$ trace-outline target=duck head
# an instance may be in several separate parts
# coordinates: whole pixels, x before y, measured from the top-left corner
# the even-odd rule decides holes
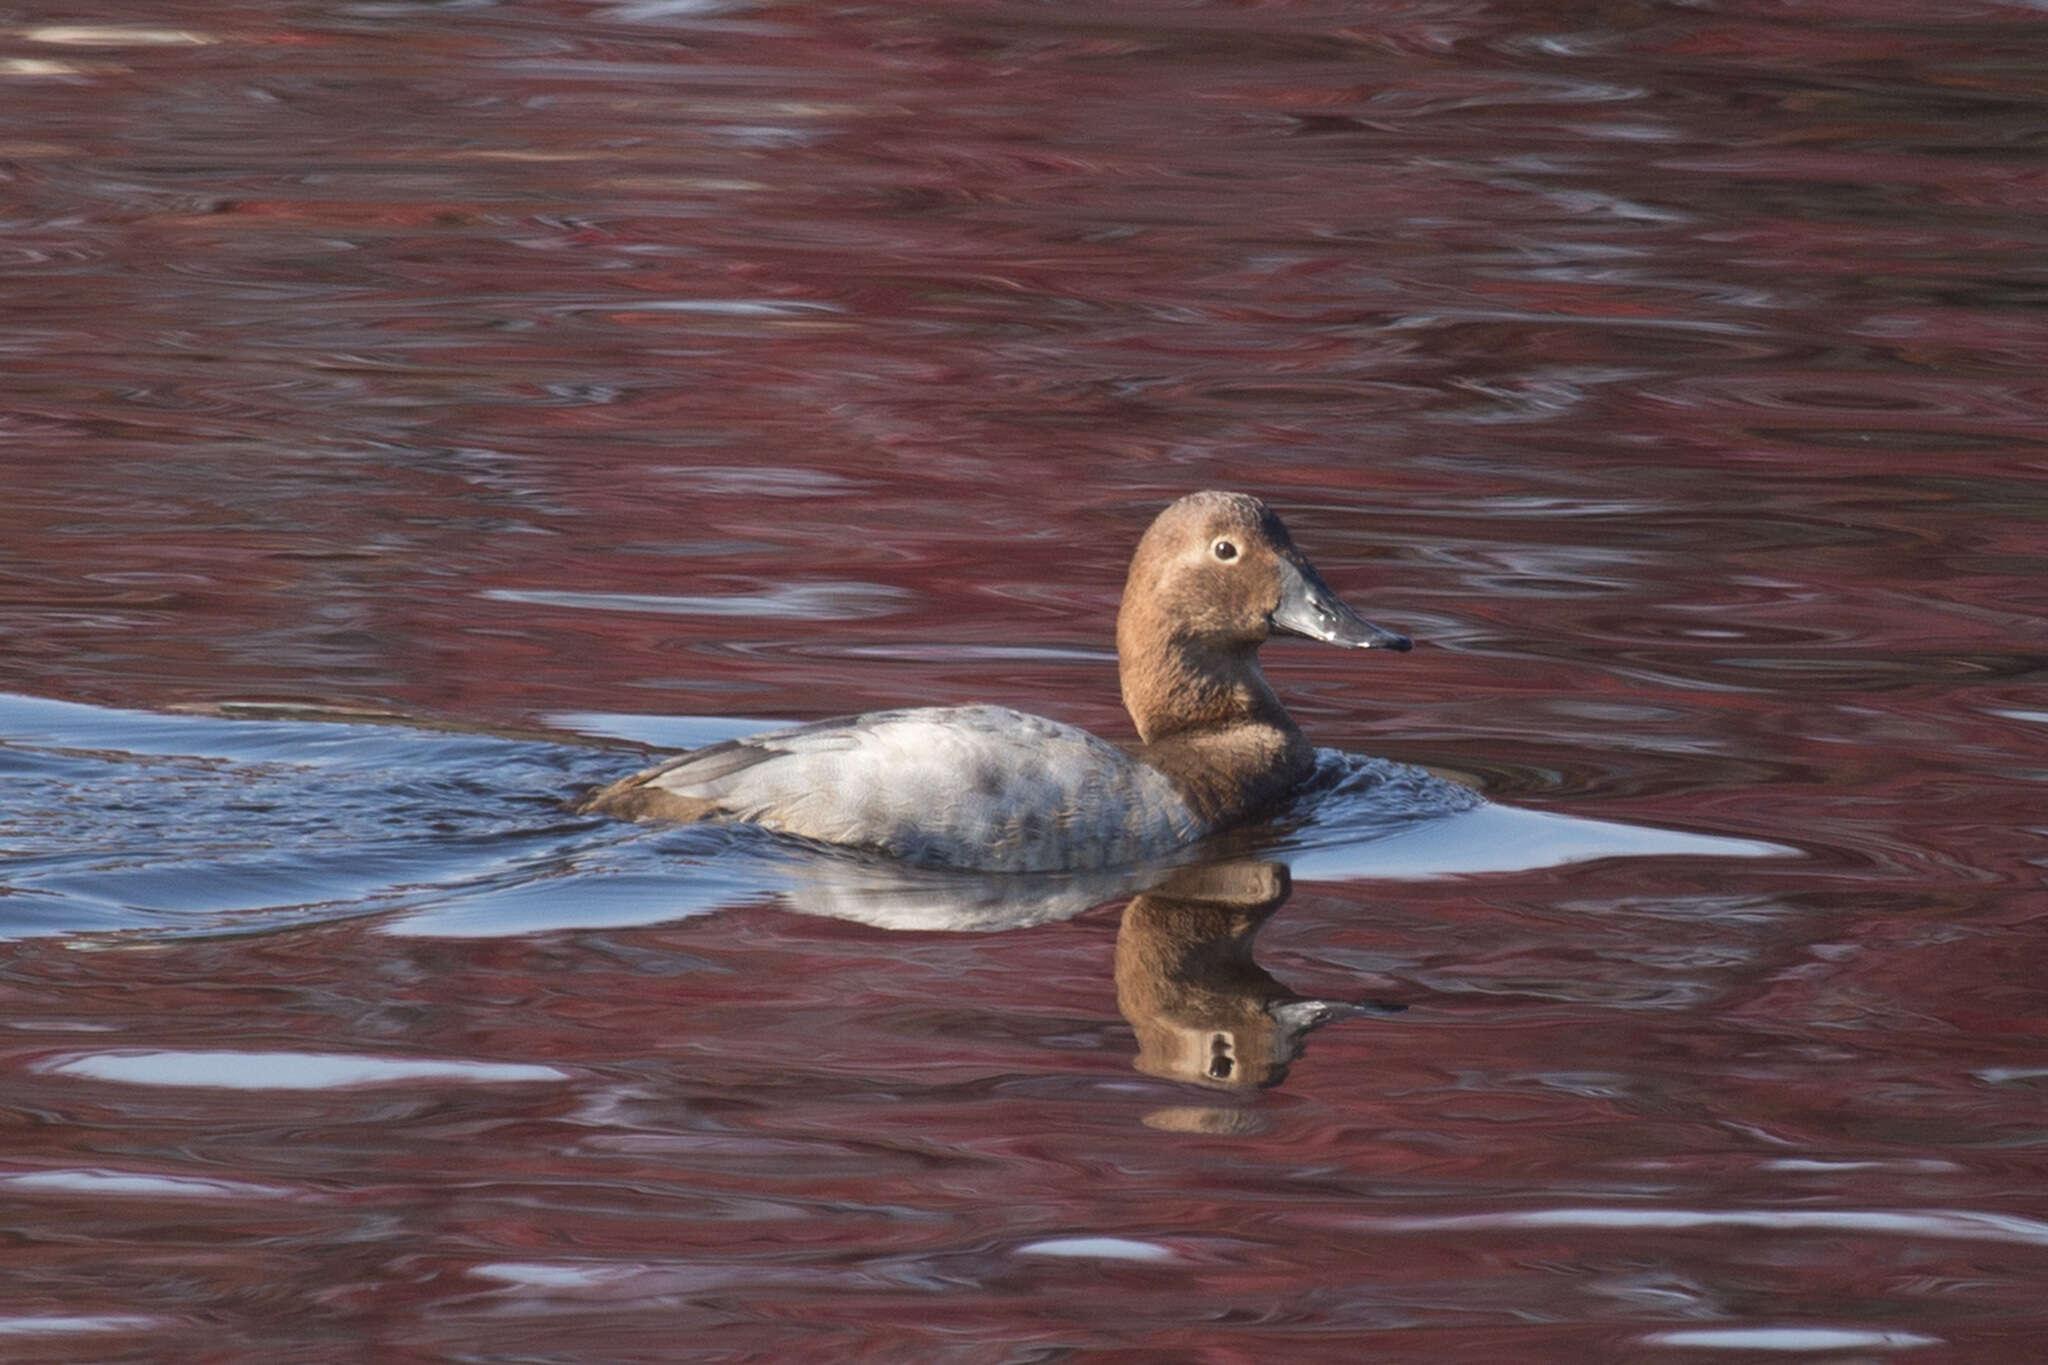
[[[1241,493],[1206,491],[1182,497],[1158,515],[1135,551],[1118,618],[1118,647],[1125,703],[1147,744],[1183,729],[1224,726],[1246,718],[1292,726],[1256,670],[1256,649],[1275,633],[1297,635],[1346,648],[1407,651],[1411,640],[1366,621],[1340,599],[1295,545],[1280,518],[1261,500]]]

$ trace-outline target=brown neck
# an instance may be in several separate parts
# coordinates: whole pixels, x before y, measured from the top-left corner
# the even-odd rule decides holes
[[[1127,623],[1120,623],[1120,660],[1124,700],[1143,742],[1139,757],[1168,776],[1189,806],[1210,828],[1221,828],[1260,814],[1282,801],[1314,769],[1313,747],[1286,712],[1257,667],[1255,647],[1219,653],[1189,642],[1136,639]]]
[[[1221,650],[1188,640],[1134,638],[1139,632],[1122,620],[1119,625],[1119,670],[1123,700],[1142,740],[1148,745],[1180,735],[1228,730],[1250,725],[1298,734],[1297,728],[1258,668],[1255,645]]]

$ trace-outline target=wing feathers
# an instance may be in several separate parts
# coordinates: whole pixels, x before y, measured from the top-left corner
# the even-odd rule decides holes
[[[1076,728],[994,706],[891,711],[826,721],[708,746],[591,793],[576,808],[643,820],[734,819],[825,842],[864,846],[918,861],[998,871],[1098,867],[1157,855],[1201,835],[1202,829],[1165,776]]]

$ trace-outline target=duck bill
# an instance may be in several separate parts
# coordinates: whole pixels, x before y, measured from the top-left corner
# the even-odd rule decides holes
[[[1350,648],[1379,648],[1405,652],[1413,646],[1409,638],[1367,622],[1340,600],[1309,563],[1283,557],[1279,562],[1281,578],[1280,602],[1269,617],[1275,630]]]

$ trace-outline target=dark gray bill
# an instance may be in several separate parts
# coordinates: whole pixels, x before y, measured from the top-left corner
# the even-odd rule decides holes
[[[1274,629],[1350,648],[1380,648],[1407,652],[1413,645],[1408,638],[1365,621],[1337,597],[1311,565],[1285,557],[1279,561],[1281,577],[1280,601],[1270,617]]]

